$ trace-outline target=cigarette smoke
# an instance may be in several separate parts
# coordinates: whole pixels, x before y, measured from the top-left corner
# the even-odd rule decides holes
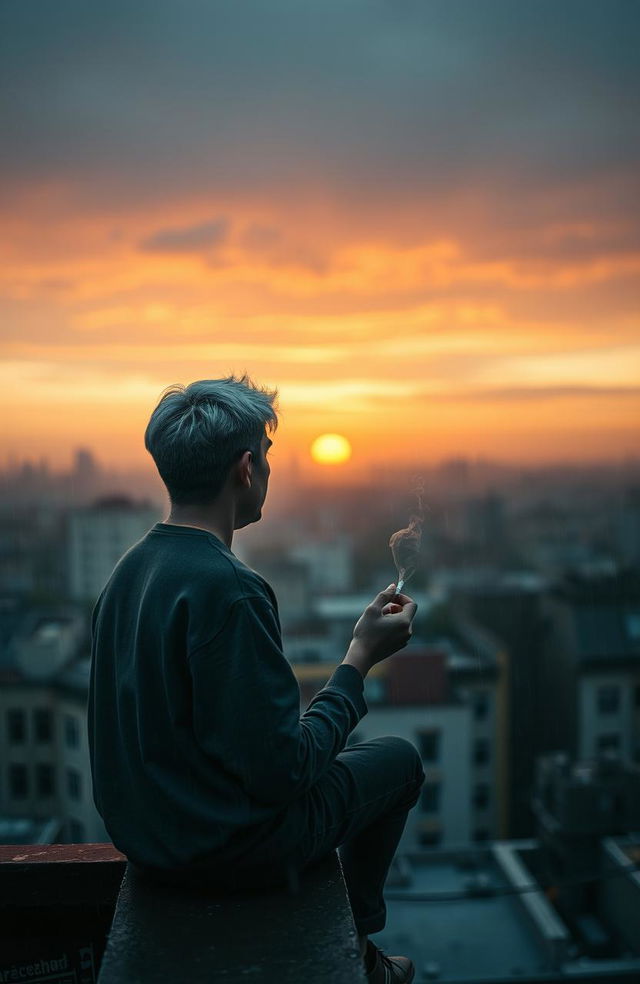
[[[413,574],[417,566],[421,547],[424,508],[423,503],[424,488],[421,480],[414,491],[417,497],[417,512],[411,515],[409,523],[407,527],[396,532],[392,535],[389,542],[394,562],[398,571],[398,581],[407,581]]]

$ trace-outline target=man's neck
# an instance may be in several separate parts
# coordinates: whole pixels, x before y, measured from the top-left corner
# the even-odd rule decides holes
[[[213,534],[231,549],[234,528],[233,519],[229,516],[223,516],[217,512],[190,511],[186,508],[181,508],[174,506],[165,522],[172,525],[189,526],[205,530]]]

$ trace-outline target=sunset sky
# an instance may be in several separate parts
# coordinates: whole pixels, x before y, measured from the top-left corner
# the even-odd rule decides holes
[[[170,384],[248,371],[258,382],[279,387],[282,418],[274,452],[307,464],[311,442],[324,431],[347,436],[356,462],[434,460],[461,454],[516,462],[609,460],[637,454],[640,407],[639,64],[640,4],[632,0],[242,0],[111,0],[104,4],[65,0],[6,0],[0,6],[0,67],[3,83],[0,156],[1,256],[0,465],[11,453],[68,465],[74,446],[90,445],[103,463],[129,466],[146,461],[142,433],[161,391]]]

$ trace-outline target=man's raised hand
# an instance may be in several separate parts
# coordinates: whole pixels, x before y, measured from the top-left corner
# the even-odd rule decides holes
[[[344,662],[355,664],[364,677],[372,666],[405,647],[411,638],[412,630],[412,622],[418,606],[408,595],[396,594],[396,586],[393,582],[383,591],[379,593],[367,607],[354,627],[353,638]]]

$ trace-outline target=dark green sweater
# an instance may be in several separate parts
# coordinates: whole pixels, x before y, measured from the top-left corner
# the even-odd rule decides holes
[[[351,665],[340,665],[301,716],[298,682],[282,650],[276,598],[265,580],[238,560],[216,536],[200,529],[157,523],[119,562],[95,605],[92,622],[92,659],[88,709],[89,741],[95,803],[114,845],[138,865],[167,868],[188,866],[204,856],[223,856],[231,838],[243,830],[249,835],[259,826],[273,824],[293,799],[303,796],[325,773],[366,711],[361,674]]]

